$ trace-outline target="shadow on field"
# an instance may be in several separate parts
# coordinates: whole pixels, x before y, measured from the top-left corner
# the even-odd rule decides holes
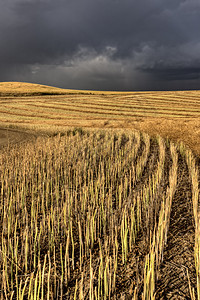
[[[36,138],[36,134],[28,132],[22,130],[6,128],[0,128],[0,149],[2,149],[7,146],[27,141],[31,141],[35,139]]]

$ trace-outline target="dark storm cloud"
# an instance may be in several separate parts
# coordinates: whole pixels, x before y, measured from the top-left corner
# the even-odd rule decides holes
[[[38,82],[72,88],[105,89],[152,89],[179,88],[180,83],[184,88],[198,88],[200,64],[200,36],[199,32],[200,24],[200,0],[142,0],[138,1],[132,0],[26,0],[2,0],[2,6],[0,12],[0,81],[17,80]]]

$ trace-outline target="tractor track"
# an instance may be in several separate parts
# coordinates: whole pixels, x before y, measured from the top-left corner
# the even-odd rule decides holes
[[[196,275],[194,257],[195,230],[194,225],[194,220],[192,206],[192,186],[186,162],[179,154],[178,169],[178,178],[176,191],[172,203],[167,244],[164,250],[163,263],[161,264],[159,278],[156,285],[156,299],[191,299],[189,285],[189,280],[193,289],[196,285]]]

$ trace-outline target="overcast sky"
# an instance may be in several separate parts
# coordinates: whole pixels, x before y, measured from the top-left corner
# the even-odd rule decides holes
[[[65,88],[109,90],[150,90],[173,89],[200,89],[200,0],[1,0],[0,15],[0,81],[24,81],[51,85]]]

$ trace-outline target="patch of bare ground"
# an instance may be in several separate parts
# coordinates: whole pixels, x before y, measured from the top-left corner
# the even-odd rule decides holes
[[[27,141],[31,141],[36,139],[36,134],[21,130],[4,128],[0,128],[0,150],[7,146],[20,143]]]
[[[195,288],[196,284],[195,274],[194,249],[195,236],[194,221],[192,206],[192,192],[191,182],[186,162],[179,154],[178,169],[178,178],[177,187],[172,204],[170,220],[170,227],[169,227],[167,244],[164,250],[163,263],[161,264],[159,278],[156,285],[156,299],[178,299],[183,300],[190,299],[189,279],[192,288]]]

